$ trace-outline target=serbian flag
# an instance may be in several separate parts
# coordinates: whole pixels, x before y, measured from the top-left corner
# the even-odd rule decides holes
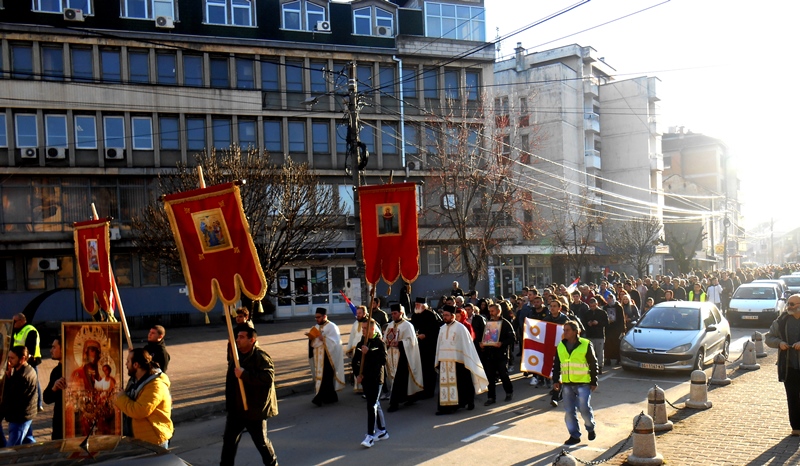
[[[214,307],[217,297],[228,306],[238,302],[241,292],[253,300],[260,300],[266,295],[267,283],[250,233],[248,221],[243,211],[239,187],[234,183],[227,183],[165,196],[164,205],[180,255],[190,301],[200,311],[209,311]]]
[[[556,348],[562,339],[563,327],[561,324],[526,318],[525,324],[523,343],[523,356],[521,362],[521,371],[540,374],[546,377],[552,377],[552,372]]]
[[[100,309],[113,314],[112,302],[113,298],[112,283],[113,278],[109,255],[110,246],[109,231],[109,219],[101,219],[74,223],[74,239],[79,288],[83,306],[89,314],[93,315]]]
[[[418,221],[416,203],[416,186],[413,182],[374,186],[358,187],[363,256],[365,264],[365,276],[367,283],[374,286],[381,277],[389,286],[400,277],[406,282],[411,283],[419,276]]]
[[[566,290],[568,294],[571,294],[577,287],[580,281],[580,277],[577,277],[574,282],[572,282]]]
[[[348,305],[350,309],[354,316],[356,316],[357,312],[357,308],[356,307],[352,302],[346,295],[343,290],[340,290],[340,292],[343,297],[345,301]]]

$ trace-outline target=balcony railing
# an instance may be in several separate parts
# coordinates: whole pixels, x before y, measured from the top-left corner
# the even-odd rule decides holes
[[[601,164],[600,151],[596,150],[585,150],[585,163],[586,169],[592,169],[601,170]]]
[[[600,129],[599,114],[591,112],[593,113],[584,113],[584,129],[587,131],[591,131],[599,133]]]

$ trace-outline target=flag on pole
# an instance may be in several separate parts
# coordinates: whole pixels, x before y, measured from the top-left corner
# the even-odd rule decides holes
[[[350,309],[354,316],[356,316],[357,312],[357,308],[356,307],[346,295],[343,290],[340,290],[340,292],[343,297],[345,301],[348,305]]]
[[[165,208],[180,256],[190,302],[201,311],[209,311],[214,307],[217,297],[226,305],[232,305],[238,301],[242,292],[252,300],[261,300],[266,294],[267,284],[250,232],[249,225],[243,210],[239,188],[234,182],[164,196]]]
[[[419,276],[419,252],[418,225],[416,197],[417,189],[415,183],[400,183],[387,185],[363,186],[358,188],[363,257],[365,264],[365,276],[367,283],[374,286],[381,278],[390,285],[400,277],[406,282],[412,283]]]
[[[574,282],[572,282],[566,290],[568,294],[571,294],[577,287],[580,281],[580,277],[577,277]]]
[[[526,318],[524,326],[523,351],[523,356],[521,362],[521,371],[540,374],[546,377],[552,377],[552,372],[556,348],[562,337],[563,325],[534,319]]]
[[[79,288],[83,306],[89,314],[93,315],[100,309],[113,314],[113,305],[112,278],[110,259],[109,218],[73,223],[74,239]]]

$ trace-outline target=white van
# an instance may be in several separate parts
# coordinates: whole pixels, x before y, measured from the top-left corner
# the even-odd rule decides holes
[[[742,284],[734,293],[730,302],[726,317],[732,323],[740,321],[763,321],[770,323],[784,310],[785,304],[785,300],[781,295],[780,291],[777,285],[766,283],[750,283]]]

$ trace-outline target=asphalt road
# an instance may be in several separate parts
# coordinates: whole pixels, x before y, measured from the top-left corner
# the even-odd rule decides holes
[[[485,393],[476,399],[476,409],[470,412],[462,410],[450,416],[435,416],[436,400],[425,400],[386,416],[390,438],[368,450],[360,445],[366,432],[366,403],[347,388],[341,393],[339,404],[318,408],[311,403],[311,394],[291,396],[280,400],[280,414],[269,421],[269,434],[282,465],[368,464],[376,462],[398,465],[482,464],[537,465],[551,464],[555,455],[563,449],[562,443],[569,436],[564,425],[564,409],[550,407],[546,389],[532,387],[515,373],[513,402],[500,401],[489,408],[484,407]],[[655,383],[666,391],[666,398],[674,404],[684,401],[689,393],[688,375],[650,372],[629,372],[614,368],[601,375],[600,384],[592,399],[597,425],[597,439],[592,442],[585,441],[572,449],[574,456],[585,461],[608,457],[630,434],[634,417],[647,408],[647,392]],[[219,464],[224,416],[216,416],[179,424],[172,442],[173,451],[193,465]],[[261,464],[260,458],[248,436],[244,434],[237,457],[237,465]],[[752,334],[755,328],[733,329],[730,360],[734,360],[740,355],[744,343]],[[498,401],[503,399],[502,388],[498,386]],[[706,371],[710,376],[711,366]]]

